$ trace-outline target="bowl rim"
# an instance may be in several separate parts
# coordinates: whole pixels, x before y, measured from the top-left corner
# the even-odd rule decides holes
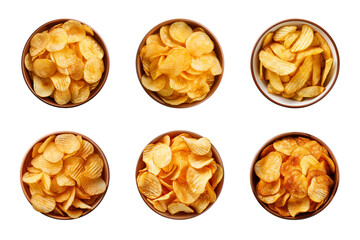
[[[307,107],[316,103],[323,99],[331,90],[335,84],[337,80],[339,74],[340,68],[340,58],[338,49],[334,41],[329,33],[323,28],[317,24],[311,21],[303,19],[297,18],[291,18],[293,19],[288,19],[280,21],[272,25],[264,31],[256,41],[251,54],[250,66],[252,78],[259,91],[269,100],[274,103],[283,107],[292,108],[300,108]],[[334,48],[336,57],[337,61],[335,72],[331,84],[327,86],[328,90],[319,96],[315,99],[305,104],[297,105],[287,104],[276,101],[271,95],[265,93],[260,86],[259,82],[260,80],[256,78],[254,71],[253,64],[256,52],[255,51],[257,47],[260,43],[260,40],[273,28],[281,24],[288,22],[293,22],[291,21],[296,21],[313,25],[319,29],[327,36]]]
[[[137,184],[137,178],[139,170],[142,170],[141,166],[145,165],[142,160],[142,155],[143,149],[142,149],[136,165],[135,174],[135,184],[139,194],[147,206],[154,212],[161,216],[169,219],[178,220],[185,220],[193,218],[203,214],[215,204],[219,197],[223,187],[225,176],[225,170],[223,162],[221,157],[219,153],[212,143],[211,149],[213,152],[213,156],[216,156],[216,158],[214,157],[215,162],[219,164],[223,169],[223,177],[214,190],[216,194],[216,199],[214,203],[210,203],[207,207],[203,212],[199,214],[195,211],[192,213],[184,213],[182,212],[172,215],[168,212],[163,213],[163,212],[157,210],[146,198],[140,191]],[[188,133],[193,137],[198,138],[203,137],[198,134],[191,131],[183,130],[172,130],[159,135],[149,142],[147,145],[153,143],[158,142],[163,136],[168,135],[172,138],[182,133]]]
[[[338,164],[334,154],[330,148],[320,139],[310,134],[303,132],[284,132],[273,137],[266,141],[257,152],[254,157],[251,165],[250,172],[250,186],[255,198],[262,207],[268,212],[277,217],[288,220],[299,220],[308,218],[312,217],[316,215],[322,211],[328,206],[335,196],[338,189],[339,184],[340,180],[340,173]],[[254,171],[254,167],[256,162],[260,160],[259,158],[262,150],[275,141],[285,137],[300,137],[306,137],[312,140],[316,141],[320,144],[325,147],[329,154],[335,165],[335,173],[331,174],[332,178],[334,181],[334,185],[331,190],[331,192],[326,202],[321,205],[318,209],[312,212],[307,212],[298,214],[294,217],[288,216],[287,217],[283,216],[269,208],[267,204],[262,202],[257,196],[256,189],[256,185],[259,180]]]
[[[61,18],[59,19],[55,19],[47,22],[38,27],[29,37],[24,46],[21,57],[21,68],[22,74],[26,84],[29,89],[38,99],[47,104],[54,107],[63,108],[70,108],[79,106],[86,103],[94,98],[101,90],[105,84],[109,74],[110,68],[110,59],[108,50],[105,42],[97,31],[89,25],[83,22],[76,19],[70,18]],[[28,71],[25,66],[25,57],[29,50],[30,46],[30,42],[34,35],[42,31],[47,30],[53,26],[67,21],[72,20],[77,21],[88,26],[93,30],[94,34],[93,38],[99,39],[98,43],[100,44],[104,51],[104,55],[103,59],[105,68],[102,76],[99,83],[96,88],[91,91],[88,99],[83,102],[75,104],[71,102],[63,105],[58,104],[53,100],[48,97],[41,97],[36,94],[31,84],[32,80],[30,76]]]
[[[25,197],[28,201],[31,206],[32,206],[30,199],[31,199],[29,192],[28,194],[29,189],[28,185],[22,181],[22,177],[24,173],[25,164],[28,157],[31,153],[34,146],[39,142],[44,140],[52,135],[66,134],[70,134],[79,135],[84,139],[90,142],[94,147],[95,152],[99,154],[103,160],[104,166],[102,175],[104,180],[106,184],[106,188],[104,193],[100,194],[91,206],[94,208],[90,209],[85,209],[80,217],[75,219],[83,217],[91,212],[96,209],[99,204],[101,203],[105,196],[109,186],[110,182],[110,171],[109,164],[105,155],[101,148],[95,143],[92,139],[85,135],[77,132],[71,131],[57,131],[45,135],[40,138],[34,142],[31,146],[26,152],[21,163],[20,170],[20,183],[23,193]],[[54,214],[48,213],[44,213],[38,212],[48,217],[59,220],[76,220],[67,216],[61,216]],[[104,170],[107,171],[107,175],[104,174]]]
[[[222,48],[219,41],[216,37],[207,27],[196,21],[190,19],[184,18],[176,18],[174,19],[170,19],[162,22],[158,24],[152,28],[145,34],[138,47],[135,60],[135,67],[138,79],[141,86],[144,90],[152,99],[161,104],[168,107],[173,108],[187,108],[192,107],[204,102],[214,94],[220,84],[223,77],[224,69],[225,66],[224,61],[224,56]],[[158,32],[161,27],[165,25],[169,25],[178,21],[182,21],[190,25],[191,25],[203,28],[208,35],[214,43],[214,50],[220,62],[222,69],[222,74],[215,76],[215,80],[214,83],[210,89],[210,91],[204,99],[190,103],[184,103],[177,105],[172,105],[168,104],[161,99],[156,93],[149,90],[144,87],[141,82],[141,78],[144,73],[141,62],[140,57],[140,52],[142,47],[146,44],[146,40],[148,36],[157,32]]]

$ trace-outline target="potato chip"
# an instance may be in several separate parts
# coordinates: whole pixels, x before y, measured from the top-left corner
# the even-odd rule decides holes
[[[297,39],[300,35],[301,33],[302,32],[298,30],[294,32],[289,34],[285,37],[284,44],[285,48],[290,48],[292,45]]]
[[[82,140],[81,145],[78,151],[77,150],[76,156],[78,156],[82,158],[83,159],[87,159],[87,157],[91,155],[93,152],[94,154],[94,147],[90,142],[86,140]]]
[[[257,176],[261,179],[267,182],[272,182],[277,180],[280,176],[280,169],[282,161],[281,153],[277,152],[272,152],[270,153],[260,160],[256,162],[254,169]]]
[[[295,75],[286,86],[284,91],[288,94],[294,93],[299,90],[303,87],[310,77],[312,72],[313,58],[312,56],[309,56],[305,58],[303,63]]]
[[[187,182],[182,183],[177,180],[173,181],[173,188],[177,198],[181,202],[185,204],[190,204],[194,202],[200,195],[193,192],[190,188]]]
[[[68,41],[68,35],[66,31],[62,28],[53,28],[49,30],[50,40],[46,48],[47,51],[52,52],[58,51],[64,48],[66,45]]]
[[[270,70],[276,73],[281,76],[290,74],[294,72],[297,68],[295,64],[293,63],[288,62],[281,59],[280,58],[268,53],[268,52],[262,50],[261,52],[260,50],[259,57],[260,61],[265,68]]]
[[[256,186],[256,189],[257,193],[263,196],[267,196],[276,194],[280,189],[281,183],[281,181],[279,177],[278,179],[272,182],[266,182],[262,180],[260,180]]]
[[[223,178],[224,174],[224,170],[223,169],[220,165],[216,163],[216,167],[215,171],[211,171],[213,172],[213,176],[212,177],[209,181],[212,188],[213,189],[215,189],[219,183],[220,183]],[[210,163],[209,168],[212,169],[212,164],[211,165]],[[215,160],[214,162],[211,163],[215,163]]]
[[[159,197],[160,197],[162,189],[161,185],[158,178],[153,174],[149,172],[144,172],[137,180],[137,184],[140,192],[150,199],[155,199]]]
[[[324,174],[322,175],[314,176],[311,180],[311,182],[308,189],[308,194],[310,199],[315,202],[321,202],[323,201],[329,196],[332,185],[333,187],[334,182],[328,175]]]
[[[53,163],[50,162],[46,160],[44,156],[41,154],[38,159],[38,168],[42,170],[44,172],[51,175],[56,175],[61,170],[63,165],[63,161],[61,160],[57,162]]]
[[[89,84],[94,83],[100,80],[105,69],[103,60],[99,58],[95,57],[91,58],[89,58],[86,62],[84,66],[84,80],[89,83]]]
[[[168,205],[168,211],[173,215],[180,212],[191,213],[192,213],[195,211],[183,203],[172,203]]]
[[[267,196],[263,196],[259,194],[257,195],[260,200],[265,203],[270,204],[274,203],[286,192],[284,188],[282,186],[276,194]]]
[[[41,180],[41,179],[43,175],[43,173],[42,172],[38,173],[36,173],[26,172],[22,177],[22,181],[29,184],[34,183],[36,183]]]
[[[162,75],[156,79],[154,81],[151,77],[144,75],[142,75],[141,80],[142,85],[147,89],[151,91],[158,91],[162,90],[165,86],[167,82],[168,77],[165,76],[167,75]]]
[[[41,97],[47,97],[51,96],[54,91],[55,88],[53,83],[50,78],[41,78],[36,75],[34,75],[33,78],[33,88],[36,94]]]
[[[77,57],[76,52],[68,47],[64,47],[64,48],[58,51],[50,53],[53,58],[57,66],[61,67],[62,68],[66,68],[72,65],[76,62]]]
[[[90,36],[85,36],[79,43],[79,48],[82,54],[86,60],[89,60],[91,58],[95,58],[102,59],[104,56],[104,51],[97,41],[92,37]]]
[[[188,183],[189,187],[193,193],[198,194],[200,194],[204,192],[207,183],[212,176],[212,173],[210,168],[206,167],[200,168],[202,169],[197,169],[192,167],[188,167],[186,175],[186,182]]]
[[[198,32],[194,32],[187,38],[186,43],[186,48],[189,49],[191,55],[195,57],[198,57],[204,54],[209,53],[214,50],[214,44],[210,37],[204,32],[200,31],[196,31]]]
[[[153,44],[160,45],[164,47],[166,46],[162,41],[160,37],[160,34],[158,33],[150,35],[149,35],[146,40],[146,45]]]
[[[55,137],[55,143],[59,150],[63,152],[68,154],[72,153],[76,151],[80,148],[81,145],[77,137],[73,134],[69,134],[65,133],[66,134],[60,134]]]
[[[266,70],[265,79],[269,80],[269,82],[274,89],[278,92],[282,92],[284,89],[284,87],[280,78],[280,76],[273,72],[267,69]]]
[[[309,169],[313,166],[319,163],[317,159],[311,155],[307,155],[303,157],[302,157],[300,161],[300,163],[302,174],[306,176],[308,172]]]
[[[306,57],[312,55],[314,56],[319,54],[323,52],[324,50],[322,48],[318,47],[310,47],[305,50],[301,51],[296,54],[296,60],[298,60]]]
[[[264,38],[262,46],[262,48],[264,48],[270,44],[272,40],[274,33],[275,32],[269,32],[269,34],[268,32]]]
[[[287,192],[285,193],[278,198],[275,203],[276,208],[277,207],[280,207],[281,208],[285,206],[286,208],[286,204],[291,195],[289,195],[291,194]]]
[[[45,32],[35,34],[30,41],[30,48],[29,50],[30,56],[34,57],[35,56],[42,52],[42,51],[46,49],[46,47],[50,41],[50,36],[48,32],[47,31],[43,31]]]
[[[93,179],[83,177],[81,181],[81,186],[83,190],[87,193],[91,195],[98,195],[105,192],[106,188],[106,184],[104,180],[101,177]]]
[[[186,22],[179,21],[171,24],[169,28],[169,33],[172,38],[173,39],[178,42],[183,43],[185,43],[187,39],[193,32],[192,28],[185,23]]]
[[[162,143],[158,143],[152,148],[153,160],[154,162],[157,167],[162,168],[167,166],[170,162],[172,158],[172,152],[170,148],[171,147],[167,145]]]
[[[42,213],[48,213],[52,211],[55,207],[56,203],[53,197],[43,196],[42,195],[35,193],[37,194],[32,195],[30,201],[36,211],[38,211]]]
[[[293,170],[291,173],[284,178],[284,184],[283,184],[285,188],[291,195],[292,196],[298,198],[302,198],[306,196],[307,196],[307,190],[308,186],[307,183],[307,179],[301,172],[297,170]]]
[[[309,211],[310,205],[310,201],[309,197],[298,198],[291,196],[288,201],[287,207],[289,212],[292,217],[294,217],[300,213]]]
[[[66,174],[67,175],[78,182],[80,181],[81,175],[85,172],[84,168],[85,162],[84,158],[72,156],[74,157],[70,157],[64,160],[64,170]],[[86,164],[88,164],[87,168],[89,168],[89,166],[95,160],[90,160],[90,164],[89,163]],[[86,161],[87,162],[90,159],[87,159]],[[86,176],[89,174],[85,174]]]
[[[47,78],[52,76],[56,73],[57,69],[55,64],[50,60],[46,59],[36,59],[33,63],[33,68],[34,72],[38,77],[43,78]]]
[[[90,206],[82,201],[76,198],[75,198],[73,202],[73,206],[77,208],[84,209],[94,209],[92,208],[94,207]]]
[[[197,155],[193,153],[190,153],[188,156],[188,161],[191,167],[198,169],[202,168],[210,164],[214,159],[210,157],[205,156]]]
[[[188,69],[191,63],[190,51],[186,48],[182,47],[177,47],[170,50],[166,58],[165,59],[158,67],[159,72],[160,72],[169,76],[177,76],[183,71],[184,71]]]
[[[319,161],[325,161],[327,165],[330,170],[331,173],[335,173],[335,166],[334,162],[327,154],[323,153],[322,153],[319,159]]]
[[[200,138],[201,139],[190,138],[183,136],[182,137],[186,144],[193,153],[199,155],[203,155],[207,154],[210,150],[211,148],[211,144],[210,140],[204,137]]]
[[[322,74],[321,81],[321,86],[324,86],[325,83],[328,75],[330,71],[332,66],[333,60],[334,59],[331,58],[327,59],[325,63],[325,67]]]
[[[73,43],[78,42],[85,38],[86,34],[86,29],[90,34],[92,37],[93,33],[92,29],[85,25],[84,27],[80,22],[72,20],[68,20],[70,21],[65,22],[62,27],[66,32],[68,36],[68,38],[67,42],[69,43]]]
[[[68,90],[69,86],[70,86],[71,80],[69,76],[59,73],[61,72],[56,72],[55,74],[50,77],[50,78],[54,85],[55,89],[61,92]]]
[[[166,212],[168,210],[168,206],[176,197],[175,193],[172,191],[170,191],[170,192],[158,198],[153,200],[149,199],[147,200],[152,203],[155,208],[161,212]]]
[[[312,28],[309,26],[305,24],[302,27],[301,33],[300,35],[294,44],[291,48],[291,51],[294,52],[298,52],[303,50],[309,47],[312,42],[314,37],[314,33]]]
[[[275,31],[275,34],[273,36],[273,40],[276,41],[284,41],[287,36],[292,33],[296,31],[297,27],[295,26],[284,26]]]
[[[103,167],[103,161],[99,155],[95,153],[91,155],[90,155],[85,162],[84,166],[84,170],[82,174],[86,177],[89,178],[93,179],[98,178],[102,175]]]
[[[294,60],[294,58],[299,56],[292,52],[283,45],[279,43],[273,43],[269,45],[273,52],[281,59],[286,61],[290,61]]]
[[[325,52],[322,52],[323,57],[324,55],[325,60],[327,60],[331,58],[332,58],[331,50],[326,41],[320,33],[316,32],[315,31],[315,35],[317,39],[318,39],[320,43],[320,47],[325,50],[323,51]]]
[[[311,86],[300,89],[297,93],[298,95],[302,97],[315,97],[319,95],[323,92],[324,92],[325,88],[320,86]]]
[[[46,160],[53,163],[60,161],[63,158],[64,154],[64,153],[59,150],[56,146],[54,142],[52,142],[48,144],[45,149],[43,155]]]
[[[83,87],[80,88],[78,94],[75,95],[71,95],[71,102],[74,103],[81,103],[85,101],[89,98],[90,94],[90,85],[86,82],[85,81]],[[71,91],[71,88],[70,89]]]

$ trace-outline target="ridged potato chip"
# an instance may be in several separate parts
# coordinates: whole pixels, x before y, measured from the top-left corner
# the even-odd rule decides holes
[[[49,44],[46,46],[46,50],[50,52],[53,52],[58,51],[64,48],[66,45],[68,41],[68,35],[66,31],[62,28],[51,28],[49,32],[50,40]]]
[[[259,57],[260,61],[265,68],[270,70],[276,73],[281,76],[286,75],[293,73],[296,69],[297,68],[295,64],[290,62],[285,61],[274,55],[262,50],[261,52],[260,50]]]
[[[185,43],[188,38],[193,32],[192,28],[189,26],[184,22],[178,21],[180,22],[175,22],[170,25],[169,29],[169,33],[172,38],[173,39],[178,42],[183,43]]]
[[[67,89],[64,91],[60,91],[56,89],[55,89],[53,97],[56,103],[60,105],[64,105],[68,103],[69,101],[70,103],[71,97],[71,93],[69,89]]]
[[[273,36],[273,40],[276,41],[284,41],[287,36],[292,33],[296,31],[297,27],[295,26],[284,26],[275,31],[275,32]]]
[[[86,34],[85,28],[86,29],[87,29],[92,37],[93,33],[92,29],[85,25],[82,25],[80,22],[72,20],[68,20],[70,21],[65,22],[62,27],[66,32],[68,36],[68,38],[67,42],[69,43],[73,43],[78,42],[85,38]]]
[[[191,55],[195,57],[198,57],[204,54],[212,52],[214,48],[214,44],[210,37],[204,32],[200,31],[196,31],[198,32],[194,32],[187,38],[186,43],[186,48],[189,49]]]
[[[307,182],[307,178],[301,172],[297,170],[293,170],[291,173],[284,178],[284,184],[283,184],[285,188],[291,195],[292,196],[298,198],[302,198],[306,196],[307,196],[307,189],[308,187]]]
[[[189,187],[193,193],[198,194],[204,193],[206,185],[212,176],[212,173],[210,168],[206,167],[199,169],[188,167],[186,174],[186,182],[188,183]]]
[[[280,169],[282,161],[282,158],[280,153],[275,151],[270,153],[256,163],[254,169],[257,176],[261,179],[267,182],[272,182],[277,180],[280,176]]]
[[[32,196],[30,201],[33,206],[34,209],[40,212],[44,213],[48,213],[54,210],[56,203],[54,199],[55,198],[40,195],[40,194],[37,193],[33,195]]]
[[[306,196],[302,198],[298,198],[291,196],[288,201],[287,206],[289,212],[292,217],[294,217],[300,213],[309,211],[310,206],[310,201],[309,197]]]
[[[97,178],[101,176],[103,171],[103,161],[99,155],[95,153],[91,155],[90,155],[85,162],[84,166],[84,170],[82,173],[84,176],[89,178],[93,179]]]
[[[291,46],[291,51],[294,52],[298,52],[303,50],[309,47],[312,42],[314,37],[314,33],[312,28],[309,26],[305,24],[302,26],[301,34],[300,35],[292,47]]]
[[[89,58],[86,62],[84,66],[84,80],[89,83],[89,84],[94,83],[100,80],[105,69],[103,60],[99,58],[95,57],[91,58]]]
[[[63,158],[64,154],[64,153],[59,150],[56,146],[54,142],[50,142],[46,147],[43,153],[45,159],[50,162],[54,163],[59,161]]]
[[[55,137],[55,143],[59,150],[63,152],[68,154],[72,153],[80,149],[81,144],[77,137],[73,134],[69,134],[65,133],[66,134],[60,134]]]
[[[33,80],[33,87],[36,94],[41,97],[46,97],[51,96],[54,91],[55,88],[53,83],[50,78],[41,78],[36,75],[34,75]]]
[[[56,73],[57,69],[55,64],[50,60],[46,59],[36,59],[33,63],[33,70],[36,75],[41,78],[47,78],[52,76]]]
[[[31,40],[30,43],[30,47],[29,52],[31,56],[32,57],[36,56],[44,50],[45,50],[47,46],[50,41],[50,37],[47,31],[43,31],[45,32],[35,34]]]
[[[186,144],[189,148],[192,153],[199,155],[204,155],[208,153],[210,151],[211,147],[211,143],[209,139],[203,137],[203,138],[198,139],[185,137],[186,136],[182,136],[182,138]]]
[[[100,177],[92,179],[84,177],[83,177],[81,182],[81,186],[82,188],[86,193],[95,196],[93,195],[98,195],[104,193],[106,189],[106,184],[104,180]]]
[[[183,203],[172,203],[168,205],[168,211],[173,215],[179,212],[192,213],[195,211]]]
[[[86,60],[89,60],[91,58],[95,58],[102,59],[104,56],[104,51],[97,41],[92,37],[90,36],[85,36],[79,43],[79,48],[82,54]]]
[[[313,177],[309,186],[308,190],[308,194],[310,199],[315,202],[321,202],[325,200],[329,196],[331,188],[332,187],[334,183],[333,181],[328,175],[324,174],[325,175],[321,175]]]
[[[266,182],[262,180],[260,180],[256,186],[256,189],[257,193],[263,196],[273,195],[277,193],[280,189],[281,183],[281,181],[279,177],[278,179],[272,182]]]
[[[140,176],[137,180],[137,184],[140,192],[150,199],[155,199],[161,196],[162,190],[162,188],[159,179],[153,174],[149,172],[144,172],[144,173],[140,175]]]

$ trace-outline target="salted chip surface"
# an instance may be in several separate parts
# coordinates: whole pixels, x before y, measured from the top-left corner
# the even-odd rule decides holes
[[[36,75],[41,78],[47,78],[52,76],[56,73],[57,69],[55,64],[50,60],[46,59],[36,59],[33,63],[33,70]]]
[[[30,43],[30,48],[29,52],[32,57],[36,56],[44,50],[46,49],[46,47],[50,41],[50,36],[48,32],[47,31],[43,31],[45,32],[35,34],[31,40]]]
[[[100,80],[105,69],[103,60],[99,58],[95,57],[92,57],[87,60],[84,66],[84,80],[90,84],[94,83]]]
[[[56,203],[54,199],[55,198],[40,195],[40,194],[37,193],[32,196],[30,201],[33,206],[34,209],[40,212],[44,213],[48,213],[52,211],[55,207]]]
[[[210,150],[211,148],[211,144],[210,140],[204,137],[200,138],[201,139],[190,138],[183,136],[182,137],[186,144],[193,153],[199,155],[203,155],[207,154]]]
[[[138,187],[140,192],[150,199],[154,199],[159,197],[161,194],[162,190],[160,182],[157,177],[153,174],[148,172],[144,172],[144,173],[140,175],[140,176],[137,180]]]
[[[92,179],[100,177],[102,175],[103,167],[103,161],[99,155],[95,153],[91,155],[90,155],[85,162],[84,167],[83,175],[89,178],[93,178]]]
[[[179,22],[175,22],[170,25],[169,30],[170,36],[175,40],[182,43],[185,43],[187,39],[193,32],[192,28],[184,22],[180,21]]]
[[[187,38],[186,43],[186,48],[189,49],[191,55],[197,57],[201,56],[203,54],[210,53],[214,48],[214,44],[210,37],[204,32],[200,31],[196,31],[198,32],[194,32]]]
[[[89,60],[91,58],[97,58],[102,59],[104,56],[104,51],[100,45],[93,37],[89,36],[85,36],[79,43],[79,48],[81,52],[85,59]]]
[[[55,88],[53,83],[50,78],[41,78],[36,75],[34,75],[33,78],[33,87],[36,94],[41,97],[47,97],[51,95],[54,91]]]
[[[199,169],[188,167],[186,174],[186,182],[188,183],[189,187],[193,193],[198,194],[200,194],[204,192],[207,184],[209,180],[212,176],[212,172],[210,168],[206,167]]]
[[[282,161],[282,158],[280,153],[275,151],[270,153],[256,163],[254,169],[257,176],[261,179],[267,182],[272,182],[277,180],[280,176],[280,169]]]
[[[58,149],[63,152],[68,154],[72,153],[76,151],[80,148],[81,144],[77,137],[73,134],[69,134],[65,133],[67,134],[60,134],[55,137],[55,143]]]
[[[47,51],[52,52],[58,51],[62,49],[66,46],[68,39],[68,35],[66,31],[62,28],[51,28],[49,32],[50,37],[50,41],[46,48]]]
[[[192,213],[195,211],[183,203],[172,203],[168,205],[168,211],[173,215],[179,212]]]

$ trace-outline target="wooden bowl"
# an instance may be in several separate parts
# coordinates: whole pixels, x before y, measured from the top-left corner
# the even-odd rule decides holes
[[[105,192],[99,195],[96,199],[91,205],[93,209],[84,209],[82,217],[86,215],[95,209],[100,203],[104,197],[106,193],[109,184],[110,176],[109,166],[105,155],[99,146],[92,140],[88,137],[82,134],[76,132],[66,131],[61,132],[57,132],[51,133],[41,138],[33,144],[27,152],[22,162],[20,173],[20,181],[23,192],[30,204],[31,196],[28,184],[27,184],[22,181],[22,177],[25,172],[27,172],[27,167],[31,167],[32,154],[32,150],[36,143],[42,142],[52,135],[57,135],[65,133],[71,133],[69,134],[79,135],[85,140],[89,141],[94,147],[94,153],[97,153],[103,160],[104,165],[103,170],[102,176],[101,176],[104,180],[106,184],[106,188]],[[67,216],[63,216],[50,212],[51,213],[43,214],[49,217],[62,220],[66,220],[73,219]]]
[[[255,44],[252,52],[250,66],[253,79],[257,87],[262,94],[269,100],[281,106],[292,108],[299,108],[309,106],[319,101],[325,97],[329,93],[333,87],[337,79],[339,72],[340,66],[340,62],[339,53],[335,43],[331,37],[323,28],[316,24],[307,20],[299,19],[288,19],[275,24],[266,30],[264,32],[259,38]],[[259,57],[259,53],[261,49],[263,41],[265,37],[269,32],[273,32],[283,26],[290,25],[301,27],[303,24],[307,24],[315,31],[319,32],[324,38],[328,44],[331,50],[333,57],[333,63],[332,68],[327,77],[327,79],[324,85],[325,91],[318,96],[313,98],[304,98],[304,100],[300,102],[296,100],[290,99],[285,98],[279,95],[272,94],[268,92],[267,88],[268,80],[260,80],[259,66],[260,64]]]
[[[337,162],[333,153],[329,147],[321,140],[316,137],[306,133],[300,132],[287,132],[289,133],[284,133],[276,136],[267,141],[260,149],[255,156],[251,166],[250,173],[250,181],[252,190],[256,199],[262,207],[270,213],[280,218],[293,220],[309,218],[319,213],[327,207],[330,203],[334,197],[337,191],[339,183],[339,168]],[[325,203],[322,204],[316,211],[312,212],[301,213],[293,217],[285,217],[281,215],[277,212],[270,209],[268,205],[260,200],[257,195],[256,190],[256,186],[259,181],[259,179],[255,173],[254,168],[256,162],[260,159],[260,155],[263,150],[269,145],[276,141],[285,137],[300,137],[307,137],[308,139],[317,141],[321,145],[325,147],[329,154],[335,165],[335,173],[329,175],[334,182],[334,186],[332,188],[328,198]]]
[[[173,19],[165,21],[159,24],[154,27],[145,35],[140,44],[137,52],[136,59],[136,69],[139,81],[144,90],[151,98],[159,103],[169,107],[178,108],[186,108],[194,106],[199,104],[205,101],[215,92],[221,81],[223,75],[224,69],[224,58],[221,46],[213,33],[207,28],[201,24],[192,20],[186,19],[182,19]],[[220,62],[221,66],[223,70],[220,75],[215,76],[215,81],[206,97],[203,100],[190,103],[185,103],[178,105],[170,105],[165,102],[158,96],[156,92],[153,92],[147,89],[142,85],[141,80],[142,75],[145,74],[142,65],[140,58],[140,52],[142,48],[146,43],[147,37],[153,34],[158,33],[161,27],[165,25],[171,25],[172,23],[182,21],[188,24],[192,28],[201,27],[208,35],[214,43],[214,50]]]
[[[209,205],[201,214],[195,213],[197,212],[192,213],[188,213],[180,212],[173,215],[172,215],[168,212],[162,212],[157,210],[147,199],[139,190],[139,193],[143,200],[148,206],[150,208],[156,213],[164,217],[177,220],[188,219],[198,216],[202,214],[210,208],[214,203],[210,204]],[[178,130],[167,132],[165,133],[160,135],[147,144],[156,143],[164,136],[169,135],[171,139],[182,133],[186,133],[190,135],[195,138],[199,138],[203,137],[197,134],[189,131]],[[135,175],[135,181],[137,186],[137,184],[136,179],[140,170],[145,168],[146,166],[144,162],[142,160],[142,151],[137,162],[137,163]],[[213,157],[216,163],[218,163],[224,170],[224,168],[220,155],[216,149],[214,145],[212,145],[211,150],[213,153]],[[225,169],[224,171],[224,175],[222,179],[214,190],[218,198],[221,192],[223,185],[225,174]]]
[[[93,38],[97,41],[104,51],[104,55],[103,59],[105,68],[99,83],[96,88],[91,91],[89,96],[87,100],[81,103],[73,103],[69,102],[68,104],[62,105],[55,102],[53,98],[49,97],[41,97],[36,94],[33,88],[33,82],[28,71],[25,66],[25,57],[29,50],[30,46],[30,42],[34,35],[42,32],[49,29],[54,26],[65,22],[69,20],[75,20],[73,19],[58,19],[50,21],[44,24],[34,31],[27,41],[25,45],[22,53],[21,64],[22,73],[25,81],[27,85],[30,90],[37,98],[46,103],[52,106],[63,108],[68,108],[78,106],[83,104],[87,102],[93,98],[97,95],[104,85],[108,76],[109,72],[110,63],[109,54],[106,46],[103,40],[97,32],[93,29],[94,34]],[[82,22],[81,22],[83,24],[87,24]]]

